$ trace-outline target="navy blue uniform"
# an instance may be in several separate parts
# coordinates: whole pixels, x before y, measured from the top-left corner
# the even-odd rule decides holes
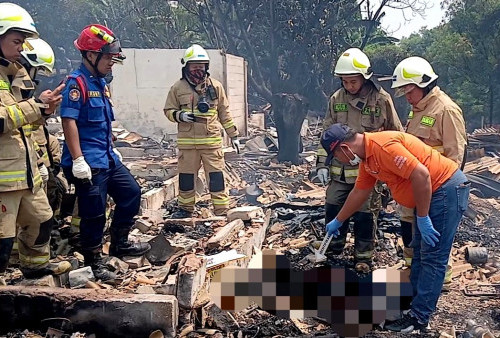
[[[84,249],[88,249],[101,245],[105,220],[106,202],[108,193],[116,204],[111,229],[125,228],[129,229],[134,225],[133,217],[139,212],[140,198],[140,188],[128,170],[120,161],[113,151],[112,144],[112,128],[111,123],[114,119],[109,90],[104,79],[93,76],[86,67],[82,64],[79,69],[71,73],[64,89],[61,107],[61,118],[75,119],[78,130],[81,150],[86,161],[92,170],[92,181],[88,182],[77,179],[72,175],[72,157],[66,143],[64,145],[61,165],[68,180],[75,184],[79,207],[81,244]]]

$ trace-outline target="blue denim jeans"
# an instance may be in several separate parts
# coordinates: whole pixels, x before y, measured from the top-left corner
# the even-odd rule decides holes
[[[81,219],[80,224],[80,240],[83,248],[92,248],[100,245],[102,241],[104,228],[106,220],[106,211],[107,195],[111,196],[115,204],[113,219],[111,226],[113,228],[126,228],[130,229],[134,223],[133,217],[138,213],[140,205],[141,191],[139,186],[129,171],[122,163],[110,161],[110,165],[109,169],[92,169],[92,184],[75,178],[73,176],[70,168],[64,168],[64,173],[70,183],[75,184],[75,188],[78,199],[78,203],[79,215]]]
[[[423,241],[417,226],[411,246],[414,251],[410,278],[413,288],[414,296],[411,305],[411,312],[422,324],[427,324],[436,307],[437,302],[441,292],[447,265],[455,234],[463,214],[467,208],[470,188],[470,184],[462,171],[457,170],[445,183],[432,194],[429,213],[433,226],[440,234],[439,241],[435,247],[431,247]]]

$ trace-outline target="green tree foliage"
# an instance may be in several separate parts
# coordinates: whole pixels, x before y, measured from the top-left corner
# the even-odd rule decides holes
[[[424,57],[431,63],[435,71],[439,75],[438,84],[444,90],[461,106],[464,112],[469,130],[480,127],[483,117],[488,124],[500,123],[500,67],[500,0],[456,0],[443,3],[447,8],[448,22],[430,30],[425,29],[420,32],[402,40],[399,45],[389,45],[367,49],[376,70],[386,72],[397,65],[403,58],[413,55]],[[395,100],[398,108],[405,109],[400,100]]]

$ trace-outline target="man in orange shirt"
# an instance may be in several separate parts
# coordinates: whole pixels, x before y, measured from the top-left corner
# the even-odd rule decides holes
[[[467,207],[470,183],[454,161],[448,159],[413,135],[395,131],[387,131],[360,134],[341,124],[334,124],[324,132],[321,143],[329,155],[326,162],[331,161],[334,157],[342,163],[359,163],[359,174],[354,187],[336,218],[327,224],[327,232],[335,237],[339,235],[339,228],[368,198],[377,180],[385,182],[391,191],[394,199],[403,206],[416,209],[417,227],[412,244],[414,255],[410,277],[413,288],[413,298],[410,311],[406,312],[402,317],[385,325],[388,330],[407,333],[417,330],[425,330],[439,298],[452,245],[454,236],[463,214]]]

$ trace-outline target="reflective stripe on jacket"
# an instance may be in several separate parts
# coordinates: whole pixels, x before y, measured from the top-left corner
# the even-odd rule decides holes
[[[43,184],[36,163],[37,159],[31,134],[31,124],[39,124],[42,117],[40,109],[41,104],[37,103],[33,98],[23,99],[23,93],[34,90],[34,85],[26,71],[19,63],[12,63],[0,57],[0,175],[0,191],[13,191],[27,189],[38,190]]]
[[[179,149],[212,149],[222,147],[222,128],[225,129],[229,137],[235,137],[239,135],[233,119],[229,111],[229,104],[222,84],[218,81],[209,77],[206,84],[213,85],[217,98],[213,99],[206,95],[207,102],[209,105],[209,110],[204,114],[197,109],[197,105],[203,84],[198,85],[194,90],[189,83],[184,79],[179,80],[171,87],[165,104],[164,113],[169,120],[178,124],[178,131],[177,140]],[[197,122],[192,123],[188,123],[180,121],[180,112],[194,113]]]

